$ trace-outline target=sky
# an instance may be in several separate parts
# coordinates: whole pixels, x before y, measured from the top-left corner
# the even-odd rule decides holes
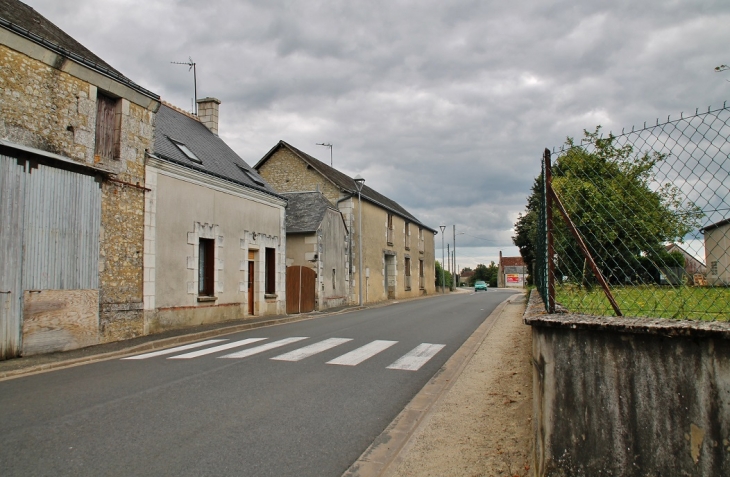
[[[351,176],[361,175],[369,186],[399,203],[432,229],[447,225],[444,243],[452,244],[455,224],[458,268],[497,261],[500,250],[506,256],[520,255],[512,241],[514,220],[524,211],[533,180],[539,173],[542,152],[601,124],[604,131],[617,131],[703,108],[721,106],[730,96],[730,72],[716,73],[714,67],[730,63],[730,1],[633,0],[608,2],[568,0],[331,1],[223,0],[27,0],[32,7],[136,83],[160,95],[163,100],[191,111],[194,73],[172,62],[196,62],[198,98],[210,96],[220,99],[219,135],[251,166],[281,139],[329,164],[331,150],[316,143],[331,143],[334,167]],[[437,261],[441,259],[441,236],[435,236]]]

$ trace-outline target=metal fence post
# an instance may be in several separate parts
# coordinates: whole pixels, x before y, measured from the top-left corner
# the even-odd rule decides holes
[[[547,299],[546,309],[548,313],[555,313],[555,285],[554,276],[555,272],[554,259],[553,227],[552,204],[552,196],[549,192],[552,188],[551,154],[550,150],[546,148],[544,152],[544,166],[545,202],[546,208],[545,212],[546,222],[546,251],[547,255],[546,266],[546,277],[547,293],[548,301]]]

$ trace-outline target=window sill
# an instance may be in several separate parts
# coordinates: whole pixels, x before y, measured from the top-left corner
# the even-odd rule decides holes
[[[392,241],[388,241],[387,244],[389,246],[393,246],[393,242]]]
[[[215,302],[217,299],[217,297],[213,296],[198,296],[197,299],[198,302]]]
[[[273,299],[277,298],[277,294],[270,294],[268,293],[264,295],[265,299]]]

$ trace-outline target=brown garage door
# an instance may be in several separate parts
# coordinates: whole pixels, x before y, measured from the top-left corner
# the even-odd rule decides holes
[[[316,273],[310,268],[298,266],[292,266],[286,268],[286,285],[287,307],[287,314],[291,314],[311,312],[315,309],[315,297]]]

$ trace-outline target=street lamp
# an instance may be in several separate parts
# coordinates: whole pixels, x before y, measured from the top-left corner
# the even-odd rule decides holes
[[[442,268],[442,293],[445,293],[445,281],[444,262],[445,257],[444,250],[444,233],[446,226],[447,225],[440,225],[441,232],[442,236]]]
[[[359,217],[358,221],[359,247],[359,251],[358,255],[359,263],[358,271],[359,275],[358,283],[359,287],[359,306],[363,306],[362,277],[362,216],[361,193],[365,180],[358,174],[354,179],[358,194],[358,201]]]

